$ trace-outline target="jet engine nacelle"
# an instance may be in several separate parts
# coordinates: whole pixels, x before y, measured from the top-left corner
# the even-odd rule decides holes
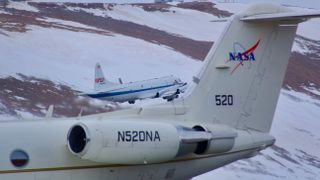
[[[93,120],[79,123],[71,127],[68,133],[68,147],[71,153],[83,159],[92,160],[90,161],[114,164],[141,164],[163,162],[171,160],[175,158],[189,153],[193,153],[196,147],[196,143],[186,144],[182,142],[180,134],[182,130],[174,125],[169,123],[164,123],[136,121],[97,121]]]
[[[231,130],[220,125],[211,127],[196,126],[192,128],[166,123],[142,121],[127,121],[123,120],[115,121],[107,121],[93,120],[79,123],[72,126],[68,133],[68,148],[71,153],[83,159],[104,163],[115,164],[139,164],[156,163],[169,161],[182,156],[193,153],[198,154],[209,154],[225,152],[230,150],[234,144],[235,133]]]
[[[196,130],[211,133],[211,139],[209,140],[202,141],[197,143],[197,147],[195,151],[195,154],[200,154],[198,155],[207,154],[212,154],[228,152],[229,151],[234,147],[235,143],[235,138],[237,137],[237,133],[234,129],[224,125],[204,125],[206,126],[201,125],[197,125],[192,128]]]

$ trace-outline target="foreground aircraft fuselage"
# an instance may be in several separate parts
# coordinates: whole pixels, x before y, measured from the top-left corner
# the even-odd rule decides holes
[[[263,4],[253,6],[243,13],[233,16],[227,25],[220,39],[210,51],[207,56],[203,68],[184,97],[161,104],[76,118],[9,121],[1,122],[0,139],[1,148],[0,152],[0,180],[68,180],[145,179],[187,179],[225,165],[240,159],[251,157],[263,149],[274,144],[275,140],[269,133],[280,89],[288,62],[290,51],[296,31],[297,24],[308,18],[320,15],[320,13],[297,13],[283,7]]]
[[[94,116],[79,120],[74,119],[54,120],[52,119],[9,122],[1,122],[0,142],[5,142],[1,148],[1,156],[2,162],[0,166],[0,176],[1,180],[6,180],[21,179],[25,180],[44,179],[68,180],[73,179],[81,180],[124,179],[186,179],[242,158],[252,156],[259,150],[273,143],[274,139],[270,136],[264,135],[263,143],[254,144],[251,133],[245,131],[231,132],[224,141],[230,144],[225,147],[211,147],[211,151],[217,153],[205,153],[197,155],[191,153],[196,150],[197,143],[187,143],[183,146],[178,143],[179,130],[175,132],[174,121],[162,121],[161,123],[147,119],[140,121],[150,124],[132,127],[136,120],[132,119],[124,121],[118,117],[114,117],[106,115]],[[80,158],[80,156],[72,154],[68,147],[67,135],[71,127],[82,123],[91,122],[94,127],[96,132],[90,131],[90,148],[95,148],[89,150],[91,154],[89,158],[95,159],[94,161]],[[10,157],[16,150],[28,153],[26,159],[22,156]],[[29,161],[20,167],[15,167],[11,161]],[[157,131],[158,135],[157,137],[153,134],[151,138],[147,137],[146,133],[155,133]],[[186,127],[199,124],[194,122],[185,124]],[[240,138],[233,142],[235,132]],[[132,110],[130,113],[138,114],[138,111]],[[106,126],[102,125],[100,121],[106,121]],[[124,132],[124,139],[118,136]],[[99,160],[109,162],[105,163],[95,162]],[[103,136],[95,137],[94,132]],[[211,126],[212,129],[220,129],[222,128]],[[138,131],[138,136],[135,138],[135,131]],[[217,142],[217,144],[222,146],[225,144]],[[231,129],[221,126],[224,129],[231,130]],[[111,137],[104,136],[110,133]],[[109,119],[115,120],[111,123]],[[260,138],[261,133],[256,136]],[[176,152],[180,151],[181,156]],[[108,150],[107,154],[103,153]],[[188,168],[188,172],[184,170]],[[226,151],[231,148],[231,151]]]

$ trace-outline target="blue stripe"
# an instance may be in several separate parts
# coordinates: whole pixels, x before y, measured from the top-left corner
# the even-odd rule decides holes
[[[166,88],[174,85],[176,84],[172,84],[170,85],[160,86],[156,87],[141,89],[136,90],[124,91],[113,92],[109,92],[94,94],[86,94],[90,97],[95,98],[101,98],[114,96],[128,94],[139,92],[151,90],[163,88]]]

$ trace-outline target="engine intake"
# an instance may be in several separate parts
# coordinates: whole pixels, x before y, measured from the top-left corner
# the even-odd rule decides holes
[[[78,125],[74,125],[69,131],[68,138],[68,146],[70,151],[75,155],[81,154],[84,151],[87,144],[90,140],[84,126],[79,124],[76,124]]]

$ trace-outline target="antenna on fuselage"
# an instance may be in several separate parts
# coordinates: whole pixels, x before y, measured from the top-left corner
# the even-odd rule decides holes
[[[83,109],[82,106],[78,115],[78,117],[81,117],[83,112]]]
[[[123,84],[123,82],[121,78],[118,78],[119,83],[122,84]]]
[[[50,105],[45,116],[45,118],[52,118],[53,115],[54,105]]]

